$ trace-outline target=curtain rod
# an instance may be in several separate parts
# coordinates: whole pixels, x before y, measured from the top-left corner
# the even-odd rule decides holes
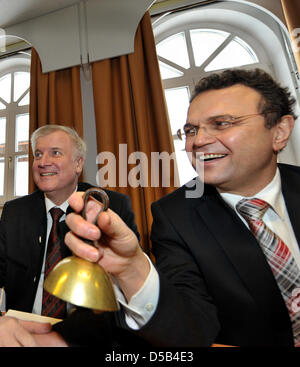
[[[177,8],[163,11],[151,15],[153,17],[160,16],[166,14],[174,13],[183,11],[188,9],[197,8],[197,7],[210,4],[220,2],[220,0],[203,0],[205,1],[200,1],[196,3],[188,5],[181,6]],[[150,10],[150,14],[151,14],[151,8]]]

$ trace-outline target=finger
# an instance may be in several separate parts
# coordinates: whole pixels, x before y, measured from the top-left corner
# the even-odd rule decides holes
[[[1,323],[0,341],[0,345],[3,346],[15,347],[20,346],[32,347],[37,345],[34,339],[28,330],[25,329],[22,324],[18,319],[11,317],[4,317]]]
[[[107,236],[114,239],[126,239],[128,235],[131,235],[131,231],[132,232],[119,216],[114,212],[112,210],[108,209],[106,212],[102,212],[99,214],[97,223],[102,232]]]
[[[84,204],[83,198],[84,192],[78,192],[80,191],[73,193],[68,200],[69,204],[75,211],[79,213],[83,208]]]
[[[100,236],[100,232],[99,228],[95,225],[83,219],[80,215],[74,213],[70,213],[66,218],[66,223],[70,230],[76,234],[77,236],[88,239],[93,241],[98,239]]]
[[[71,232],[68,232],[65,237],[65,242],[66,244],[74,254],[82,258],[92,262],[97,262],[101,256],[102,252],[101,250],[97,249],[94,247],[85,243]]]
[[[22,347],[22,344],[16,339],[15,335],[10,335],[5,338],[5,339],[0,341],[0,347]]]
[[[40,334],[49,333],[51,330],[51,324],[47,322],[38,322],[26,321],[20,320],[19,322],[21,326],[29,332],[32,333]]]
[[[88,222],[95,223],[99,212],[103,210],[103,204],[98,201],[91,196],[90,198],[91,199],[87,201],[85,210],[86,218],[85,218]]]
[[[34,334],[33,336],[37,344],[42,347],[67,347],[68,345],[61,335],[54,331],[51,332],[46,334]]]
[[[20,346],[27,347],[36,347],[38,346],[33,336],[26,330],[22,327],[20,325],[20,327],[16,329],[15,334],[16,342],[19,343]]]

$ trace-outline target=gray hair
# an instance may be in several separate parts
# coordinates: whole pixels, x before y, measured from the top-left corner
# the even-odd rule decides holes
[[[85,160],[87,151],[86,144],[84,141],[77,133],[74,129],[66,126],[53,124],[49,124],[41,127],[34,131],[31,136],[31,145],[33,153],[34,155],[37,139],[39,138],[48,135],[57,131],[62,131],[68,134],[73,141],[76,149],[76,159],[78,158],[82,158]]]

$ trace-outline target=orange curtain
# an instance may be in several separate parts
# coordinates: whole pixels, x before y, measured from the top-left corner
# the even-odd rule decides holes
[[[78,66],[62,70],[45,73],[42,73],[41,63],[38,54],[34,48],[32,48],[31,58],[30,103],[29,109],[30,117],[30,134],[39,127],[48,124],[60,124],[74,128],[81,137],[83,136],[83,128],[82,105],[80,79],[80,66]],[[29,156],[29,192],[34,191],[34,185],[31,172],[33,158],[31,150]]]
[[[116,176],[116,186],[110,189],[124,193],[130,196],[137,223],[141,236],[141,243],[144,249],[149,253],[149,235],[152,223],[151,210],[151,203],[174,190],[174,176],[178,173],[172,161],[170,172],[170,186],[151,187],[151,152],[166,152],[170,154],[174,151],[173,143],[168,120],[168,116],[160,74],[150,16],[148,11],[141,21],[136,32],[134,53],[93,63],[92,68],[98,154],[106,151],[114,153],[117,163]],[[143,152],[148,160],[148,165],[144,167],[143,174],[145,179],[144,184],[134,188],[128,184],[124,186],[124,178],[119,175],[119,163],[124,170],[128,169],[128,173],[141,162],[126,165],[127,158],[134,152]],[[126,144],[127,154],[119,156],[119,144]],[[159,171],[160,178],[162,178],[162,167]]]
[[[300,32],[300,4],[299,0],[281,0],[281,2],[288,29],[292,39],[295,41],[294,53],[298,68],[299,71],[300,69],[300,38],[299,40]]]

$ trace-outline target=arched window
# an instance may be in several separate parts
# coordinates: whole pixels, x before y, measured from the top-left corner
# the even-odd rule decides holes
[[[28,193],[28,154],[29,146],[28,142],[29,138],[29,97],[30,77],[29,68],[30,58],[25,56],[14,56],[0,61],[0,199],[2,204],[7,200],[24,195]]]
[[[158,19],[154,18],[153,25],[159,63],[164,88],[179,171],[180,183],[183,184],[197,175],[189,162],[184,150],[184,142],[178,139],[176,133],[185,123],[190,96],[197,82],[203,77],[211,73],[229,68],[251,68],[258,67],[265,70],[279,80],[283,73],[289,66],[286,60],[284,65],[282,61],[286,54],[286,50],[281,46],[280,37],[276,33],[269,29],[258,19],[249,16],[241,5],[233,4],[233,2],[221,2],[221,4],[207,6],[166,15]],[[291,71],[282,81],[294,90],[295,83],[291,78]],[[264,45],[259,32],[267,39],[268,47]],[[274,62],[272,53],[277,49],[277,55],[276,60],[278,65]]]

